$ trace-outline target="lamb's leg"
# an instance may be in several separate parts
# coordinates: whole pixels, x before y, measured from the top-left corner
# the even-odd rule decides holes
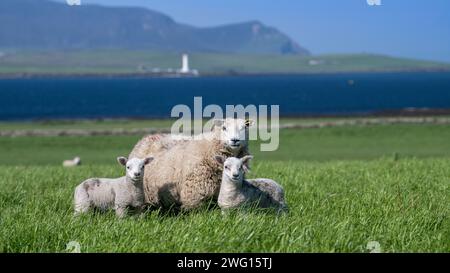
[[[90,202],[89,196],[85,187],[84,188],[84,183],[76,187],[74,195],[74,210],[75,210],[74,214],[77,215],[87,212],[91,206],[91,200]]]
[[[141,206],[136,207],[136,209],[134,210],[136,210],[135,214],[141,219],[145,218],[145,214],[144,212],[145,206],[143,205]]]
[[[135,214],[139,215],[143,213],[143,206],[139,206],[135,207]]]
[[[289,212],[289,207],[284,203],[282,203],[278,210],[278,215],[284,214],[288,214]]]
[[[228,218],[230,215],[230,210],[228,209],[222,209],[221,212],[222,217],[224,218]]]
[[[116,216],[119,218],[124,218],[127,214],[127,208],[122,206],[116,206],[115,209]]]

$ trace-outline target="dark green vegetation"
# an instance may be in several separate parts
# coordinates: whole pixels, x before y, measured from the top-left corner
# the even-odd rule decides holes
[[[139,137],[135,136],[55,137],[32,137],[0,138],[0,252],[65,252],[67,242],[76,241],[80,243],[82,252],[179,252],[368,252],[367,244],[372,241],[378,241],[383,252],[450,252],[450,220],[449,216],[450,188],[450,127],[442,125],[382,125],[365,127],[349,127],[295,130],[282,130],[279,150],[272,153],[259,153],[257,143],[252,143],[252,150],[256,157],[250,177],[269,177],[279,181],[285,188],[291,213],[281,217],[255,212],[240,213],[224,218],[218,210],[202,210],[185,215],[171,216],[152,213],[142,219],[133,217],[118,221],[112,213],[102,215],[90,214],[77,218],[72,217],[72,197],[74,186],[89,177],[113,177],[121,175],[123,170],[115,161],[116,156],[128,153]],[[79,154],[85,162],[84,166],[65,170],[61,165],[62,160]]]
[[[284,56],[274,55],[226,54],[192,53],[190,57],[191,67],[199,70],[201,74],[259,73],[322,73],[345,72],[394,71],[423,71],[450,70],[450,64],[414,60],[367,54],[306,56],[290,55]],[[155,71],[165,71],[169,68],[176,69],[181,68],[181,55],[176,53],[167,53],[138,50],[85,50],[81,51],[68,51],[64,52],[52,51],[24,51],[12,52],[6,51],[5,56],[0,57],[0,75],[20,73],[39,74],[56,74],[60,75],[75,74],[136,74],[144,75],[156,69],[161,69]]]

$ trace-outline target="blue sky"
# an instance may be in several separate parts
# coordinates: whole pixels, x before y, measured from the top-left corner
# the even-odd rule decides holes
[[[381,0],[381,6],[369,6],[365,0],[81,0],[83,5],[93,3],[105,5],[142,6],[165,13],[177,21],[198,26],[211,26],[251,20],[255,19],[279,29],[293,38],[300,44],[315,54],[336,53],[359,53],[364,52],[385,54],[389,55],[450,62],[450,0]]]

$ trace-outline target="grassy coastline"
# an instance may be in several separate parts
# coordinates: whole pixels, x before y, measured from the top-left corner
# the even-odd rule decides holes
[[[274,74],[344,73],[349,72],[396,72],[427,71],[450,71],[450,64],[437,62],[408,59],[374,54],[342,54],[309,56],[283,55],[222,54],[204,53],[191,53],[190,57],[191,67],[200,71],[201,75]],[[110,76],[149,76],[166,73],[168,69],[177,69],[181,66],[180,61],[180,54],[176,53],[128,50],[101,49],[103,50],[88,50],[59,52],[51,51],[5,51],[0,60],[0,77],[7,78],[11,77],[56,76],[99,76],[103,75]]]

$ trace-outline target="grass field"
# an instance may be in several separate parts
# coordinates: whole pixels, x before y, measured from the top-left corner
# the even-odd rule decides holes
[[[53,130],[76,129],[90,130],[95,129],[95,130],[104,129],[129,129],[152,128],[170,128],[173,123],[176,119],[96,119],[81,119],[79,120],[55,120],[21,121],[17,122],[5,121],[0,121],[0,130]],[[333,117],[324,117],[322,118],[281,118],[279,121],[280,125],[291,124],[316,124],[319,122],[327,122],[351,120],[363,119],[364,118],[346,117],[341,117],[337,118]]]
[[[139,137],[133,136],[52,137],[32,137],[0,138],[0,252],[65,252],[67,242],[76,241],[80,243],[82,252],[337,252],[367,252],[367,244],[372,241],[380,242],[382,252],[450,252],[450,127],[442,125],[391,125],[387,126],[347,127],[281,131],[280,150],[272,153],[258,153],[258,143],[251,144],[255,159],[250,177],[268,177],[276,179],[285,187],[290,214],[280,217],[256,212],[238,213],[225,218],[216,210],[202,210],[179,216],[162,215],[154,212],[141,219],[133,217],[118,221],[113,214],[90,214],[77,218],[72,217],[72,196],[74,187],[87,177],[115,177],[124,172],[115,161],[116,156],[128,153]],[[60,166],[62,160],[77,155],[82,156],[84,165],[74,169],[65,169]]]

